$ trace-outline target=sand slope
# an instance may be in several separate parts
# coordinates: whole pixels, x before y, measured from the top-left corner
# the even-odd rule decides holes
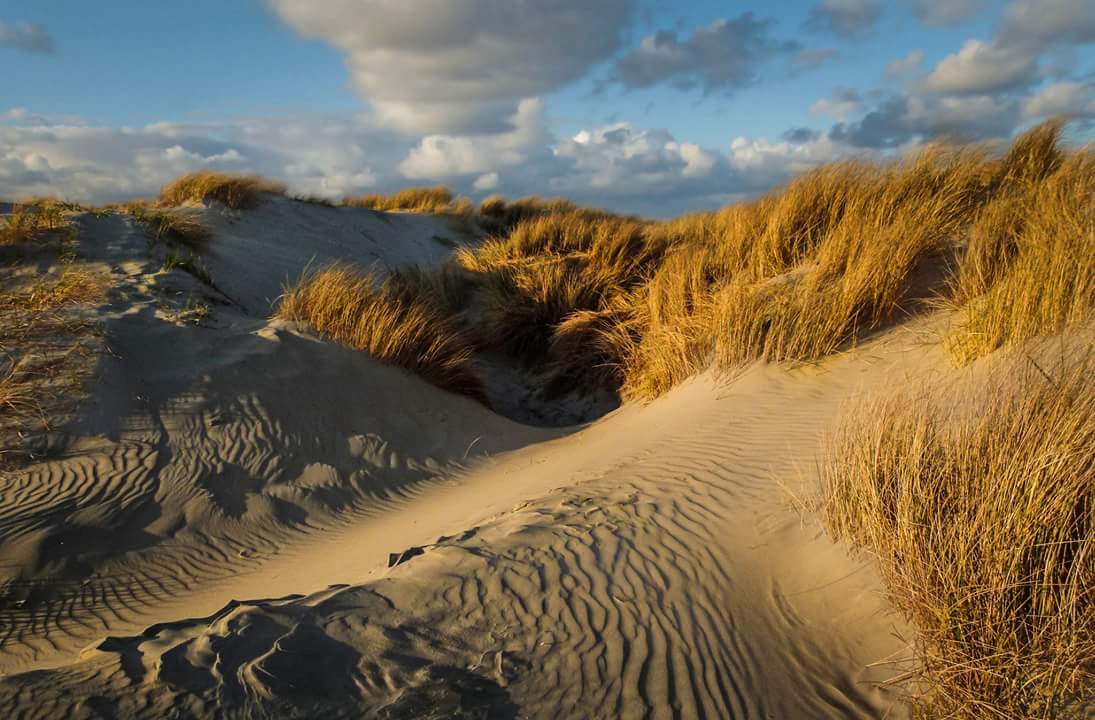
[[[562,717],[863,718],[903,716],[903,707],[876,683],[896,674],[904,629],[880,599],[876,577],[793,508],[790,494],[810,487],[816,454],[839,404],[857,392],[900,381],[914,368],[932,367],[938,358],[903,331],[814,369],[753,368],[728,384],[703,375],[646,407],[626,407],[588,427],[551,431],[519,425],[399,371],[256,317],[243,303],[218,308],[208,327],[178,326],[157,315],[154,297],[180,280],[152,272],[118,220],[83,220],[87,237],[109,236],[122,289],[104,315],[115,356],[106,364],[97,397],[65,455],[0,481],[0,546],[9,583],[0,613],[0,714],[6,717]],[[287,260],[252,266],[256,286],[281,273]],[[218,230],[226,258],[239,242]]]
[[[256,209],[244,211],[233,211],[218,204],[185,209],[196,214],[213,232],[216,239],[202,254],[217,285],[246,311],[259,316],[270,315],[273,303],[288,283],[295,283],[306,268],[320,268],[334,261],[350,261],[382,273],[404,265],[432,265],[450,254],[452,249],[475,238],[479,231],[461,218],[410,213],[385,213],[362,208],[333,207],[297,201],[282,197],[270,197]]]

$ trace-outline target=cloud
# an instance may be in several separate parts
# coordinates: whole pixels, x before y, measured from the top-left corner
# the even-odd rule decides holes
[[[529,149],[546,145],[547,132],[543,124],[543,102],[538,99],[530,99],[521,102],[511,120],[512,130],[503,133],[467,136],[433,135],[423,137],[399,165],[399,169],[405,177],[413,179],[441,179],[456,176],[489,173],[493,170],[525,162]]]
[[[894,79],[906,76],[915,71],[921,64],[924,58],[924,53],[920,50],[914,50],[907,55],[892,62],[887,65],[885,71],[885,77],[888,79]]]
[[[1004,21],[997,34],[997,40],[1001,45],[1030,48],[1036,52],[1048,46],[1058,44],[1081,44],[1095,42],[1095,5],[1088,0],[1015,0],[1004,10]]]
[[[810,113],[817,115],[826,115],[842,121],[862,110],[862,101],[858,92],[850,88],[836,88],[830,97],[819,99],[810,106]]]
[[[33,123],[34,115],[27,113],[32,121],[21,125],[0,125],[0,198],[53,193],[81,202],[107,202],[155,195],[163,184],[183,173],[201,169],[255,172],[288,181],[293,192],[333,196],[358,192],[375,184],[377,180],[369,165],[375,161],[394,167],[405,150],[388,131],[377,130],[354,118],[333,122],[313,117],[290,117],[235,124],[199,124],[157,123],[138,128],[119,128]]]
[[[958,24],[974,16],[985,4],[985,0],[913,0],[913,12],[924,23],[933,27],[940,27]]]
[[[763,138],[752,139],[739,136],[732,141],[728,159],[728,163],[733,170],[741,175],[749,177],[754,189],[767,189],[786,182],[796,175],[823,164],[831,162],[847,154],[849,149],[841,146],[828,137],[820,136],[813,140],[801,143],[786,141],[773,143]]]
[[[941,60],[925,80],[925,89],[931,92],[973,94],[1016,89],[1028,86],[1036,80],[1038,76],[1036,58],[1024,49],[975,40],[968,40],[958,52],[950,54]]]
[[[1022,115],[1028,118],[1061,116],[1071,118],[1090,117],[1095,116],[1095,85],[1076,81],[1062,81],[1047,86],[1034,95],[1024,100],[1022,108]]]
[[[720,92],[727,93],[752,85],[764,63],[776,57],[800,52],[803,48],[796,42],[774,40],[770,36],[772,20],[756,20],[752,13],[747,12],[734,19],[722,19],[698,30],[682,41],[674,31],[663,30],[642,39],[639,46],[616,60],[610,79],[628,89],[645,88],[668,82],[678,89],[700,88],[706,93]]]
[[[809,30],[831,33],[846,38],[856,38],[861,37],[873,29],[879,18],[881,9],[878,0],[822,0],[812,8],[805,25]]]
[[[494,190],[499,186],[499,175],[495,171],[478,177],[474,182],[472,186],[474,190],[482,192]]]
[[[781,134],[781,138],[786,141],[795,144],[802,144],[811,142],[816,140],[822,135],[819,131],[806,127],[793,127]]]
[[[162,185],[182,173],[208,168],[257,173],[287,182],[291,193],[337,198],[367,190],[387,192],[409,185],[443,181],[457,193],[480,197],[498,191],[511,198],[531,194],[568,196],[581,203],[658,217],[718,206],[785,181],[800,170],[849,149],[819,134],[796,133],[795,142],[742,137],[723,149],[687,142],[662,129],[645,129],[626,122],[585,129],[570,137],[556,138],[543,127],[543,105],[530,99],[509,119],[515,129],[498,134],[428,136],[414,141],[364,115],[302,115],[223,123],[156,123],[137,128],[124,128],[47,124],[0,125],[0,198],[55,194],[80,202],[101,203],[155,195]]]
[[[1095,42],[1095,5],[1088,0],[1013,0],[1004,10],[1002,21],[990,42],[969,39],[958,52],[947,56],[937,64],[925,81],[925,89],[931,92],[958,94],[979,94],[1014,91],[1028,88],[1053,70],[1039,67],[1042,58],[1049,50]]]
[[[499,132],[521,100],[550,92],[584,76],[592,66],[616,54],[637,6],[637,0],[603,0],[592,4],[581,0],[541,0],[537,2],[501,2],[489,0],[269,0],[278,17],[302,36],[326,41],[343,51],[355,88],[370,103],[379,121],[409,133]]]
[[[941,138],[947,138],[966,141],[1007,137],[1020,120],[1020,106],[1017,100],[1004,97],[983,96],[925,96],[912,94],[890,98],[855,122],[835,124],[828,134],[834,141],[864,148],[896,148],[909,143]]]
[[[43,25],[32,23],[25,23],[9,24],[0,22],[0,48],[9,48],[30,53],[38,53],[49,54],[54,52],[55,47],[53,38]]]

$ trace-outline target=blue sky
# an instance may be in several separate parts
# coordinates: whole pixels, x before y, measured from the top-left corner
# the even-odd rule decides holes
[[[0,196],[48,192],[94,201],[150,194],[173,173],[206,167],[257,172],[282,178],[298,191],[329,196],[439,181],[478,198],[489,192],[567,194],[584,201],[655,215],[711,206],[770,187],[811,166],[850,154],[895,154],[942,136],[974,140],[1001,139],[1051,113],[1073,117],[1072,139],[1089,140],[1095,111],[1095,3],[1079,0],[799,0],[781,3],[548,0],[500,3],[494,0],[201,0],[179,3],[127,0],[0,0],[0,56],[6,80],[0,96]]]

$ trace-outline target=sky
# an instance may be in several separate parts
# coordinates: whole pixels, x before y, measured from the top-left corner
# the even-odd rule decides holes
[[[689,0],[194,0],[183,3],[149,0],[0,0],[0,198],[47,194],[95,204],[151,195],[174,176],[203,169],[258,173],[287,182],[292,193],[333,198],[440,182],[477,200],[489,194],[567,196],[584,203],[658,217],[714,207],[765,191],[816,165],[849,156],[893,156],[941,139],[999,142],[1049,116],[1067,116],[1072,143],[1095,139],[1095,1],[1079,0],[790,0],[778,3]]]

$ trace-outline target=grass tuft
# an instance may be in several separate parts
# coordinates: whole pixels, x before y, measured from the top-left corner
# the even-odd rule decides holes
[[[395,212],[393,211],[428,213],[447,213],[454,210],[454,196],[448,188],[443,186],[434,187],[415,187],[403,189],[391,195],[377,194],[369,194],[345,199],[345,205],[352,207],[365,208],[380,211]]]
[[[1095,316],[1095,151],[1081,151],[1052,162],[1053,170],[1045,170],[1047,150],[1042,149],[1043,162],[1020,163],[1025,181],[1013,187],[1007,187],[979,214],[970,231],[968,245],[953,279],[947,304],[958,313],[957,324],[947,338],[948,348],[959,362],[967,362],[1002,347],[1040,336],[1051,335],[1090,323]]]
[[[135,204],[128,209],[134,219],[144,224],[151,240],[158,242],[169,242],[182,244],[196,250],[201,248],[211,238],[211,232],[197,217],[178,211],[151,207],[147,205]]]
[[[54,198],[31,198],[14,204],[10,213],[0,226],[0,245],[12,245],[24,243],[43,237],[49,236],[55,231],[61,230],[69,226],[65,215],[66,211],[76,207]]]
[[[1005,368],[989,382],[942,398],[896,394],[851,408],[834,440],[823,470],[823,519],[830,533],[876,555],[892,603],[916,623],[921,667],[913,687],[920,688],[919,704],[932,716],[965,718],[1048,719],[1070,716],[1064,710],[1095,687],[1095,384],[1090,361],[1064,361],[1050,372]]]
[[[472,345],[461,327],[440,309],[437,301],[407,292],[407,286],[399,281],[386,281],[343,265],[336,265],[307,277],[283,296],[278,312],[280,318],[306,323],[320,334],[335,341],[366,352],[379,361],[408,369],[441,388],[470,396],[486,403],[486,396],[472,358]]]
[[[216,201],[232,209],[249,209],[257,206],[265,194],[283,194],[286,189],[283,184],[252,175],[236,175],[210,171],[203,171],[182,176],[163,187],[159,195],[158,204],[163,207],[177,207],[188,202],[202,202]]]

